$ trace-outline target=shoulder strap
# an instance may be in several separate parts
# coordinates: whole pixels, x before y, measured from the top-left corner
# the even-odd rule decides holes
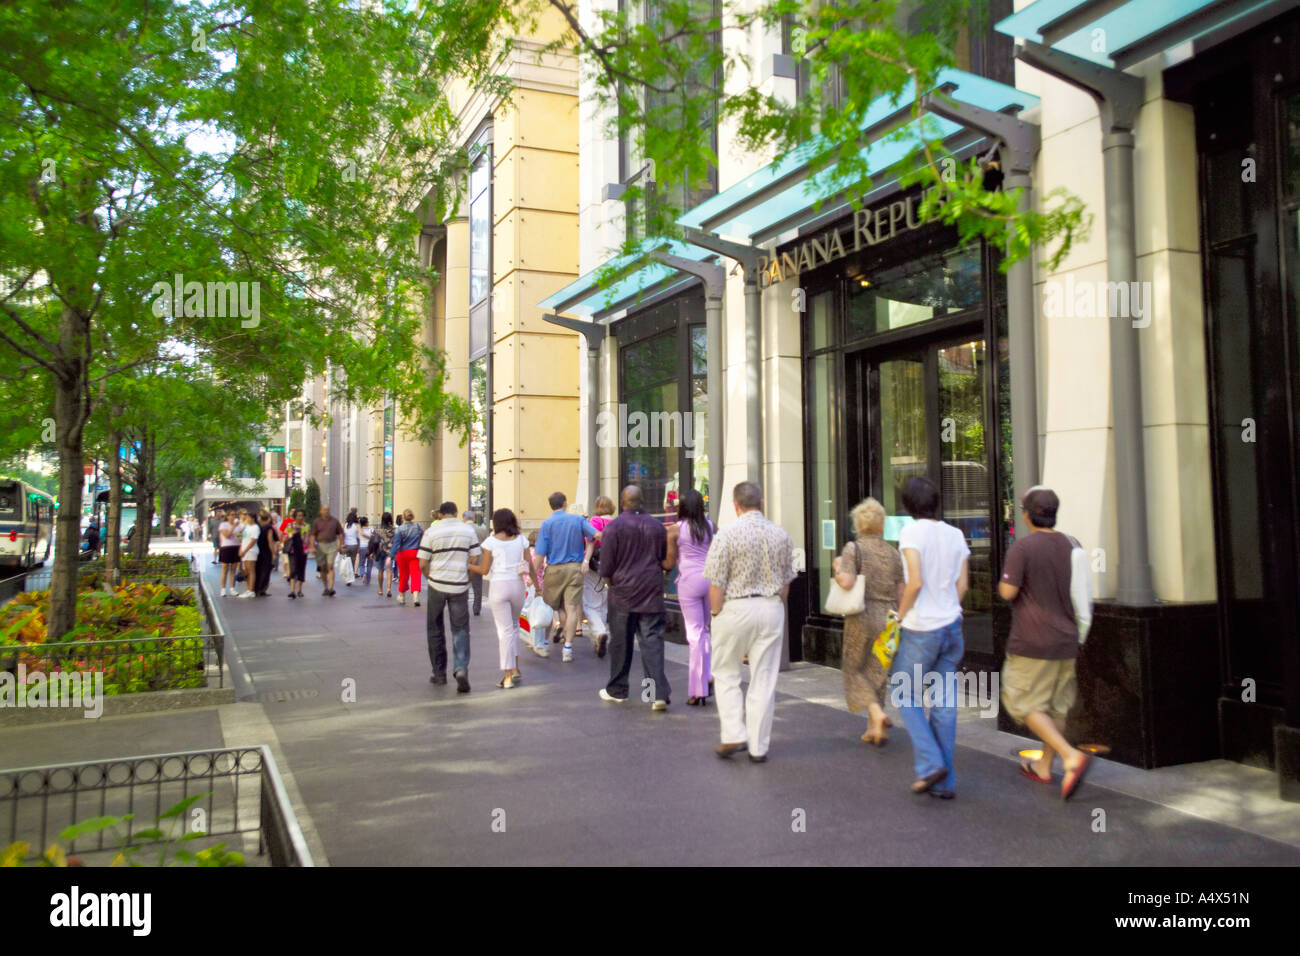
[[[856,574],[861,575],[861,564],[860,547],[858,541],[855,539],[853,543],[855,552],[855,568]]]

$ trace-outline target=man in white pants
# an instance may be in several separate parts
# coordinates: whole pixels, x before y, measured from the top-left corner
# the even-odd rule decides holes
[[[732,495],[738,520],[717,531],[705,562],[704,576],[710,583],[709,593],[712,613],[713,671],[722,742],[715,752],[725,759],[746,748],[751,762],[762,763],[767,759],[786,616],[785,603],[791,581],[795,578],[792,543],[789,534],[762,514],[762,491],[755,482],[739,482]],[[741,692],[741,668],[744,657],[749,656],[750,680],[747,695]]]

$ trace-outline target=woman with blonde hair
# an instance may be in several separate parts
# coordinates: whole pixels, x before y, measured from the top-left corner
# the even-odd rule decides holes
[[[886,625],[889,612],[901,604],[904,585],[904,570],[901,556],[895,548],[883,540],[884,508],[875,498],[867,498],[851,510],[850,515],[856,538],[848,543],[834,565],[835,580],[843,588],[852,589],[859,574],[865,576],[865,612],[845,617],[841,670],[843,674],[846,700],[851,712],[869,711],[868,727],[861,740],[882,747],[887,740],[886,727],[891,725],[883,709],[888,673],[871,649],[875,639]]]

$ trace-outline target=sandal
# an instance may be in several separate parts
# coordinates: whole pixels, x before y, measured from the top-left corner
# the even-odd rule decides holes
[[[1054,783],[1054,778],[1050,775],[1046,778],[1040,777],[1033,769],[1029,761],[1023,760],[1019,762],[1019,768],[1021,775],[1041,784],[1050,784]]]
[[[1092,759],[1090,755],[1084,754],[1082,762],[1074,771],[1067,771],[1064,776],[1061,789],[1061,797],[1063,801],[1068,801],[1073,795],[1089,769]]]

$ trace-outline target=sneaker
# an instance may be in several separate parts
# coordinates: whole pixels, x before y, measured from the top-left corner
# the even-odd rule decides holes
[[[401,606],[405,606],[405,593],[399,593],[395,599],[397,604]]]
[[[565,644],[562,653],[562,663],[569,663],[573,661],[574,657],[573,646],[570,644]]]
[[[471,689],[468,680],[466,671],[455,671],[453,675],[457,683],[457,689],[458,693],[468,693]]]
[[[655,700],[651,706],[652,712],[665,712],[668,708],[668,702],[665,700]]]
[[[246,591],[243,593],[238,595],[238,598],[242,599],[253,598],[257,595],[252,591]]]
[[[220,593],[222,598],[228,596],[227,592],[227,588],[223,586]]]
[[[420,608],[420,602],[417,597],[414,601],[413,606],[418,608],[419,606]]]
[[[549,649],[544,646],[538,646],[534,645],[532,649],[536,656],[543,658],[549,658]]]
[[[602,688],[599,692],[599,696],[601,700],[609,702],[621,703],[626,701],[626,698],[619,698],[609,694],[606,689]]]

